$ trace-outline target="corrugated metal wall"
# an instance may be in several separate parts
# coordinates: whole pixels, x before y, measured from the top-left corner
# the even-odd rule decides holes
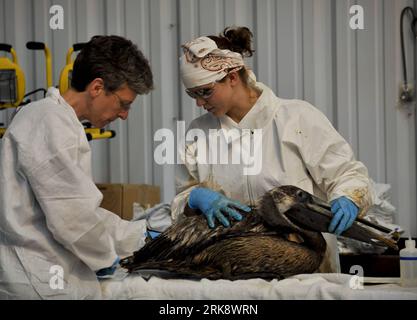
[[[177,120],[185,119],[187,124],[202,112],[184,92],[179,81],[178,67],[179,45],[199,35],[216,34],[228,25],[246,25],[254,32],[256,54],[248,62],[253,68],[259,80],[271,86],[280,97],[305,99],[321,109],[351,144],[358,158],[365,163],[374,181],[392,184],[392,201],[398,210],[397,222],[412,230],[413,235],[417,236],[416,201],[416,123],[415,112],[411,116],[397,107],[398,87],[402,80],[399,25],[401,9],[407,5],[415,6],[415,1],[409,0],[202,0],[0,0],[0,42],[10,43],[15,47],[26,75],[27,84],[26,91],[45,86],[44,60],[41,53],[29,52],[25,47],[26,42],[32,40],[45,42],[53,52],[54,83],[57,83],[60,70],[64,65],[66,50],[73,43],[86,41],[94,34],[117,34],[125,36],[136,42],[150,60],[154,73],[156,88],[153,94],[138,98],[127,122],[118,121],[110,126],[118,132],[115,139],[103,141],[93,141],[94,178],[98,182],[152,183],[162,186],[165,201],[169,201],[174,194],[174,165],[158,166],[153,160],[154,132],[160,128],[169,128],[175,131]],[[49,25],[49,8],[55,4],[62,5],[65,15],[64,30],[50,30]],[[356,3],[364,8],[365,30],[351,30],[349,8]],[[409,77],[415,79],[415,54],[413,39],[409,35],[406,40]],[[7,122],[11,111],[1,111],[0,122]]]

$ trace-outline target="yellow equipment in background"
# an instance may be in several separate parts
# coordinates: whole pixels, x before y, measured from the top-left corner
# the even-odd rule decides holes
[[[66,65],[62,70],[60,74],[59,89],[61,95],[67,91],[70,87],[73,67],[74,60],[72,58],[72,54],[77,51],[79,51],[84,47],[85,43],[77,43],[68,49],[66,57]],[[108,139],[113,138],[116,134],[116,132],[112,130],[107,130],[100,128],[91,128],[91,123],[83,123],[85,128],[86,135],[88,140],[89,141],[97,139]]]
[[[86,43],[77,43],[68,49],[66,57],[66,65],[62,70],[60,74],[59,87],[59,88],[61,95],[67,91],[70,86],[73,67],[72,53],[81,50],[85,44]]]
[[[47,88],[51,87],[53,85],[52,76],[52,63],[51,52],[49,48],[43,43],[41,42],[37,42],[31,41],[26,43],[26,48],[30,50],[43,50],[45,55],[45,60],[46,76]]]
[[[91,124],[89,123],[83,123],[85,129],[84,129],[86,133],[87,139],[89,141],[97,139],[108,139],[112,138],[116,135],[115,131],[111,130],[106,130],[102,128],[91,128]]]
[[[18,64],[17,54],[10,44],[0,44],[0,51],[8,52],[12,55],[12,60],[6,57],[0,57],[0,109],[16,107],[20,105],[23,100],[24,96],[25,88],[25,79],[24,74],[22,70]]]
[[[4,108],[16,107],[30,102],[30,100],[23,102],[24,98],[39,91],[46,93],[46,88],[41,88],[37,89],[25,95],[25,80],[24,75],[20,67],[18,66],[16,54],[11,45],[5,44],[0,44],[0,51],[5,51],[11,53],[13,61],[4,57],[0,57],[0,110]],[[72,53],[76,51],[80,51],[86,43],[76,43],[68,50],[66,58],[66,65],[61,72],[60,76],[59,89],[61,94],[65,93],[70,86],[73,67]],[[48,88],[53,86],[52,73],[52,62],[51,51],[43,42],[26,42],[27,49],[32,50],[43,50],[45,55],[46,82]],[[116,132],[112,130],[107,130],[100,128],[91,128],[91,123],[83,123],[88,141],[99,139],[109,139],[115,136]],[[0,139],[2,138],[7,128],[0,127]]]

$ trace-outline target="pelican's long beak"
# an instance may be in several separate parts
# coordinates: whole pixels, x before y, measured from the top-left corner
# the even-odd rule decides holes
[[[311,197],[308,201],[296,203],[291,210],[288,210],[285,214],[293,223],[308,230],[323,232],[328,232],[328,228],[333,217],[330,205],[317,197],[311,195]],[[354,239],[379,246],[387,246],[392,248],[398,250],[395,239],[390,238],[391,230],[358,217],[351,227],[342,233],[341,236]]]

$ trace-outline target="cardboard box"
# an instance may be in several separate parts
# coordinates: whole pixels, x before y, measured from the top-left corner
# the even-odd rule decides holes
[[[103,200],[100,206],[118,215],[125,220],[131,220],[133,216],[133,203],[138,203],[146,209],[160,203],[160,188],[157,186],[142,184],[101,184],[96,184],[103,195]]]

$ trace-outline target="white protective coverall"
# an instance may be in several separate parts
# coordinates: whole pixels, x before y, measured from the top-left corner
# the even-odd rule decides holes
[[[327,201],[333,200],[341,196],[345,196],[352,200],[360,209],[360,216],[364,215],[372,203],[371,186],[366,167],[360,162],[355,160],[351,147],[335,129],[324,115],[317,109],[305,101],[280,99],[266,86],[257,81],[256,85],[262,92],[256,103],[238,124],[227,116],[216,118],[210,112],[192,121],[187,133],[192,129],[199,128],[204,132],[204,137],[196,134],[187,137],[185,152],[178,151],[184,164],[178,166],[176,176],[177,195],[172,202],[172,219],[180,218],[192,189],[200,185],[222,193],[228,197],[252,206],[255,200],[269,190],[280,185],[294,185]],[[241,133],[241,137],[248,133],[254,139],[253,129],[262,129],[262,150],[251,140],[252,148],[256,161],[261,163],[260,171],[255,174],[243,174],[243,167],[250,168],[243,160],[240,164],[233,164],[230,160],[233,153],[232,139],[228,140],[228,152],[229,162],[221,165],[219,157],[216,164],[205,164],[198,160],[199,149],[206,148],[204,152],[208,154],[214,148],[210,144],[210,129],[223,129],[225,133],[237,128]],[[328,246],[326,256],[320,269],[321,272],[336,272],[340,271],[336,237],[332,234],[324,233]],[[198,142],[205,137],[206,141],[202,144]]]
[[[50,87],[46,98],[23,107],[16,115],[3,138],[0,160],[0,299],[92,299],[101,297],[100,285],[94,271],[111,266],[117,257],[123,258],[130,255],[144,244],[144,233],[146,229],[146,220],[131,222],[120,219],[117,215],[99,207],[103,196],[93,183],[91,171],[91,152],[84,130],[73,109],[60,95],[57,89]]]

